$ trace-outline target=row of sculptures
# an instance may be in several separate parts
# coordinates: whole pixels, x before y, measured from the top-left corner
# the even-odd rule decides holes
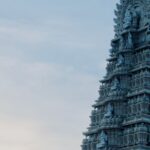
[[[112,48],[110,50],[111,55],[114,55],[119,51],[117,50],[122,51],[128,49],[133,49],[134,48],[134,44],[133,37],[130,31],[127,35],[128,36],[121,35],[119,41],[120,42],[118,44],[113,42],[111,44]],[[118,45],[119,44],[119,47]]]
[[[104,120],[105,118],[113,118],[113,115],[114,115],[114,108],[113,105],[110,103],[107,104],[106,109],[104,114]],[[94,117],[97,116],[97,111],[95,110],[92,111],[92,117]],[[92,119],[92,122],[95,122],[96,119]],[[93,121],[94,120],[94,121]]]
[[[136,134],[138,139],[139,140],[135,140],[136,143],[140,143],[138,142],[146,144],[148,141],[148,134],[144,133],[148,131],[148,129],[143,122],[142,124],[138,124],[140,125],[134,127],[132,130],[132,128],[128,129],[131,130],[131,133],[132,131],[134,136],[135,131],[137,133],[142,132],[142,134]],[[99,133],[98,141],[99,143],[97,145],[97,150],[101,150],[101,148],[106,147],[107,147],[108,143],[108,136],[106,132],[102,130],[100,134]],[[134,142],[134,137],[133,135],[132,137],[130,131],[126,130],[124,130],[124,134],[128,135],[125,137],[128,137],[123,140],[125,145],[129,144],[130,143]]]
[[[130,127],[128,130],[128,128],[123,131],[123,132],[125,136],[123,136],[122,141],[124,146],[125,146],[136,143],[138,144],[139,143],[147,144],[148,142],[149,137],[148,133],[145,133],[148,131],[148,127],[143,123],[138,124],[140,125],[135,125],[134,127]],[[109,147],[109,136],[107,132],[103,130],[102,130],[96,139],[97,143],[96,146],[96,150],[100,150],[104,148]],[[88,138],[85,142],[86,145],[88,142]],[[114,138],[113,142],[115,140]]]
[[[116,13],[117,19],[114,19],[115,23],[116,23],[115,28],[115,32],[116,30],[115,36],[118,37],[121,33],[123,31],[129,29],[137,29],[141,27],[142,25],[143,24],[147,24],[142,22],[145,22],[146,20],[145,21],[142,17],[143,14],[141,12],[143,8],[142,6],[141,8],[141,4],[136,5],[130,4],[126,7],[127,6],[121,7],[118,5],[117,4],[118,8],[117,6],[118,10],[114,12]],[[147,19],[147,23],[148,21]]]
[[[124,69],[124,66],[132,64],[129,59],[133,59],[129,57],[128,56],[132,53],[128,53],[129,55],[128,54],[123,52],[131,51],[132,52],[137,44],[142,45],[140,44],[145,42],[144,39],[147,34],[140,34],[140,32],[136,39],[136,35],[132,32],[140,28],[143,26],[143,21],[146,17],[142,14],[148,10],[144,10],[142,5],[139,5],[142,0],[132,1],[121,0],[123,4],[124,3],[127,2],[127,4],[122,6],[118,6],[119,8],[117,13],[117,17],[116,21],[117,25],[115,26],[116,30],[116,38],[112,43],[110,51],[112,58],[111,58],[108,66],[107,67],[108,77],[110,74],[112,81],[107,82],[105,87],[105,85],[104,84],[102,91],[103,89],[102,98],[108,97],[106,98],[112,97],[116,99],[115,95],[121,91],[121,92],[125,90],[124,88],[126,80],[123,81],[123,80],[118,77],[119,75],[115,77],[112,77],[112,73],[116,73],[118,68],[121,69],[119,68]],[[145,136],[142,132],[147,132],[147,130],[149,130],[145,124],[138,124],[136,127],[136,124],[133,130],[131,126],[124,128],[123,132],[123,136],[124,143],[127,143],[122,145],[128,146],[127,144],[132,141],[132,139],[130,135],[133,134],[133,135],[137,134],[139,142],[148,141],[150,137]],[[110,136],[109,131],[102,129],[95,134],[96,136],[96,150],[104,150],[109,144],[112,137]],[[106,105],[104,114],[102,120],[110,120],[115,118],[115,114],[114,113],[116,108],[115,107],[112,102],[110,102]],[[134,106],[135,101],[149,101],[150,97],[144,96],[146,97],[136,97],[129,101],[128,104],[128,108],[130,108],[132,104]],[[146,1],[150,1],[149,0],[143,0],[143,4],[144,3],[144,1],[146,6]],[[130,82],[133,82],[136,77],[133,76],[133,80]],[[131,115],[130,111],[127,115]],[[149,36],[150,34],[150,27],[149,29]],[[88,150],[89,148],[85,148],[85,150]],[[144,38],[143,42],[140,41]],[[137,4],[134,3],[139,3],[137,7]],[[126,120],[127,118],[128,117],[124,118]],[[119,140],[116,142],[120,142]],[[131,108],[134,109],[134,107]],[[150,35],[149,38],[150,40]],[[97,121],[98,123],[98,118]]]
[[[129,65],[130,60],[127,60],[126,62],[125,57],[123,54],[119,54],[117,60],[109,62],[106,68],[107,70],[107,75],[109,72],[109,75],[112,75],[113,72],[119,69],[123,69],[124,67],[128,67]]]
[[[109,119],[113,118],[114,114],[114,108],[112,104],[111,103],[107,103],[109,104],[107,105],[106,110],[104,114],[104,118],[102,119],[106,119],[109,118]],[[146,95],[145,94],[142,98],[142,100],[149,102],[147,101],[149,101],[149,97]],[[134,102],[137,103],[136,99],[134,99]],[[144,109],[143,106],[143,104],[141,109]],[[145,110],[145,112],[147,108],[145,106]],[[132,104],[129,105],[132,106]],[[148,103],[147,105],[149,106]],[[130,104],[130,101],[129,102]],[[129,107],[128,106],[128,108],[129,108]],[[130,111],[130,113],[131,113],[131,112]]]
[[[126,10],[123,21],[123,29],[134,28],[138,28],[140,23],[140,22],[141,17],[140,19],[140,13],[138,9],[136,7],[136,9],[131,6],[133,5],[129,5]]]

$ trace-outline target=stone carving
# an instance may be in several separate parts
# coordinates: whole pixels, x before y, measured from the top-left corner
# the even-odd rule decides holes
[[[124,39],[122,35],[120,38],[120,43],[119,41],[120,45],[120,48],[118,49],[123,50],[124,50]]]
[[[132,23],[133,28],[138,28],[139,27],[140,17],[137,12],[138,11],[134,10],[132,11],[133,19],[133,25]]]
[[[125,64],[125,57],[124,59],[123,55],[120,54],[118,58],[116,66],[117,68]]]
[[[107,135],[103,130],[99,136],[99,143],[97,145],[97,149],[103,148],[103,147],[107,146],[108,142],[108,136]]]
[[[127,29],[132,27],[133,28],[138,28],[139,27],[140,17],[138,10],[140,8],[136,6],[134,7],[133,8],[130,4],[126,10],[125,15],[123,21],[123,29]]]
[[[113,115],[113,110],[114,110],[113,106],[109,103],[107,107],[106,114],[105,112],[104,118],[111,118]]]
[[[132,35],[129,31],[127,40],[126,45],[126,49],[132,49],[133,47],[133,40]]]
[[[116,96],[120,94],[124,94],[120,92],[123,90],[121,90],[120,85],[120,81],[116,78],[112,81],[112,84],[108,95],[111,96]]]
[[[131,6],[130,4],[125,13],[125,16],[123,22],[123,28],[126,29],[132,26],[132,14],[130,9],[131,7]]]
[[[115,78],[112,83],[111,90],[111,91],[115,91],[119,89],[120,87],[120,83],[118,79],[116,78]]]
[[[150,66],[149,62],[150,58],[150,52],[149,48],[150,38],[150,0],[120,0],[120,4],[117,5],[117,9],[115,12],[116,16],[115,21],[115,31],[117,35],[112,41],[112,48],[110,51],[110,59],[108,59],[107,73],[103,80],[101,80],[102,85],[100,86],[99,93],[99,98],[95,101],[93,107],[97,111],[92,113],[90,117],[91,121],[90,125],[84,135],[89,138],[83,142],[82,146],[82,150],[128,150],[132,149],[137,150],[146,150],[150,149],[150,133],[149,135],[150,127],[150,96],[149,92],[150,86],[150,72],[148,68]],[[93,135],[95,137],[93,140]]]
[[[148,0],[131,0],[133,1],[125,0],[120,0],[121,2],[121,4],[117,4],[117,10],[115,10],[115,16],[116,14],[115,23],[115,27],[114,25],[115,33],[116,37],[119,37],[120,33],[125,30],[128,29],[137,29],[141,27],[143,27],[148,24],[149,24],[150,20],[150,1]]]

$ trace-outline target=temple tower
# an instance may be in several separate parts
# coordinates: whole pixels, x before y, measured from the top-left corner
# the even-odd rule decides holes
[[[108,60],[107,69],[106,67],[107,72],[103,80],[102,79],[99,91],[99,97],[94,103],[90,118],[91,118],[91,123],[88,128],[86,132],[83,133],[85,137],[82,143],[82,150],[150,150],[150,0],[120,0],[120,3],[116,5],[117,9],[115,11],[116,18],[114,19],[115,25],[114,27],[115,31],[115,36],[111,43],[110,56]]]

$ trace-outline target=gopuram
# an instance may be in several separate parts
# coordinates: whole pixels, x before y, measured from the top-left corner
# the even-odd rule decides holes
[[[115,34],[114,38],[111,42],[110,56],[108,62],[106,69],[107,71],[105,77],[100,81],[101,83],[99,91],[99,97],[93,105],[93,109],[90,116],[91,122],[87,130],[83,133],[85,138],[84,138],[81,146],[83,150],[150,150],[150,0],[120,0],[120,3],[116,5],[117,9],[115,10],[115,14],[116,18],[114,20],[115,24],[114,28],[115,30]]]

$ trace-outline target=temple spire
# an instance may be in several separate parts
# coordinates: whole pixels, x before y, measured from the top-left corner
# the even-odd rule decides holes
[[[101,80],[101,84],[99,92],[99,96],[93,106],[93,110],[90,117],[91,119],[91,123],[87,130],[84,134],[86,138],[83,141],[82,146],[82,150],[149,150],[150,148],[150,81],[150,0],[121,0],[119,4],[116,5],[117,9],[115,10],[115,14],[116,18],[114,19],[115,25],[115,38],[111,41],[110,56],[108,60],[108,64],[106,68],[107,72],[103,80]]]

